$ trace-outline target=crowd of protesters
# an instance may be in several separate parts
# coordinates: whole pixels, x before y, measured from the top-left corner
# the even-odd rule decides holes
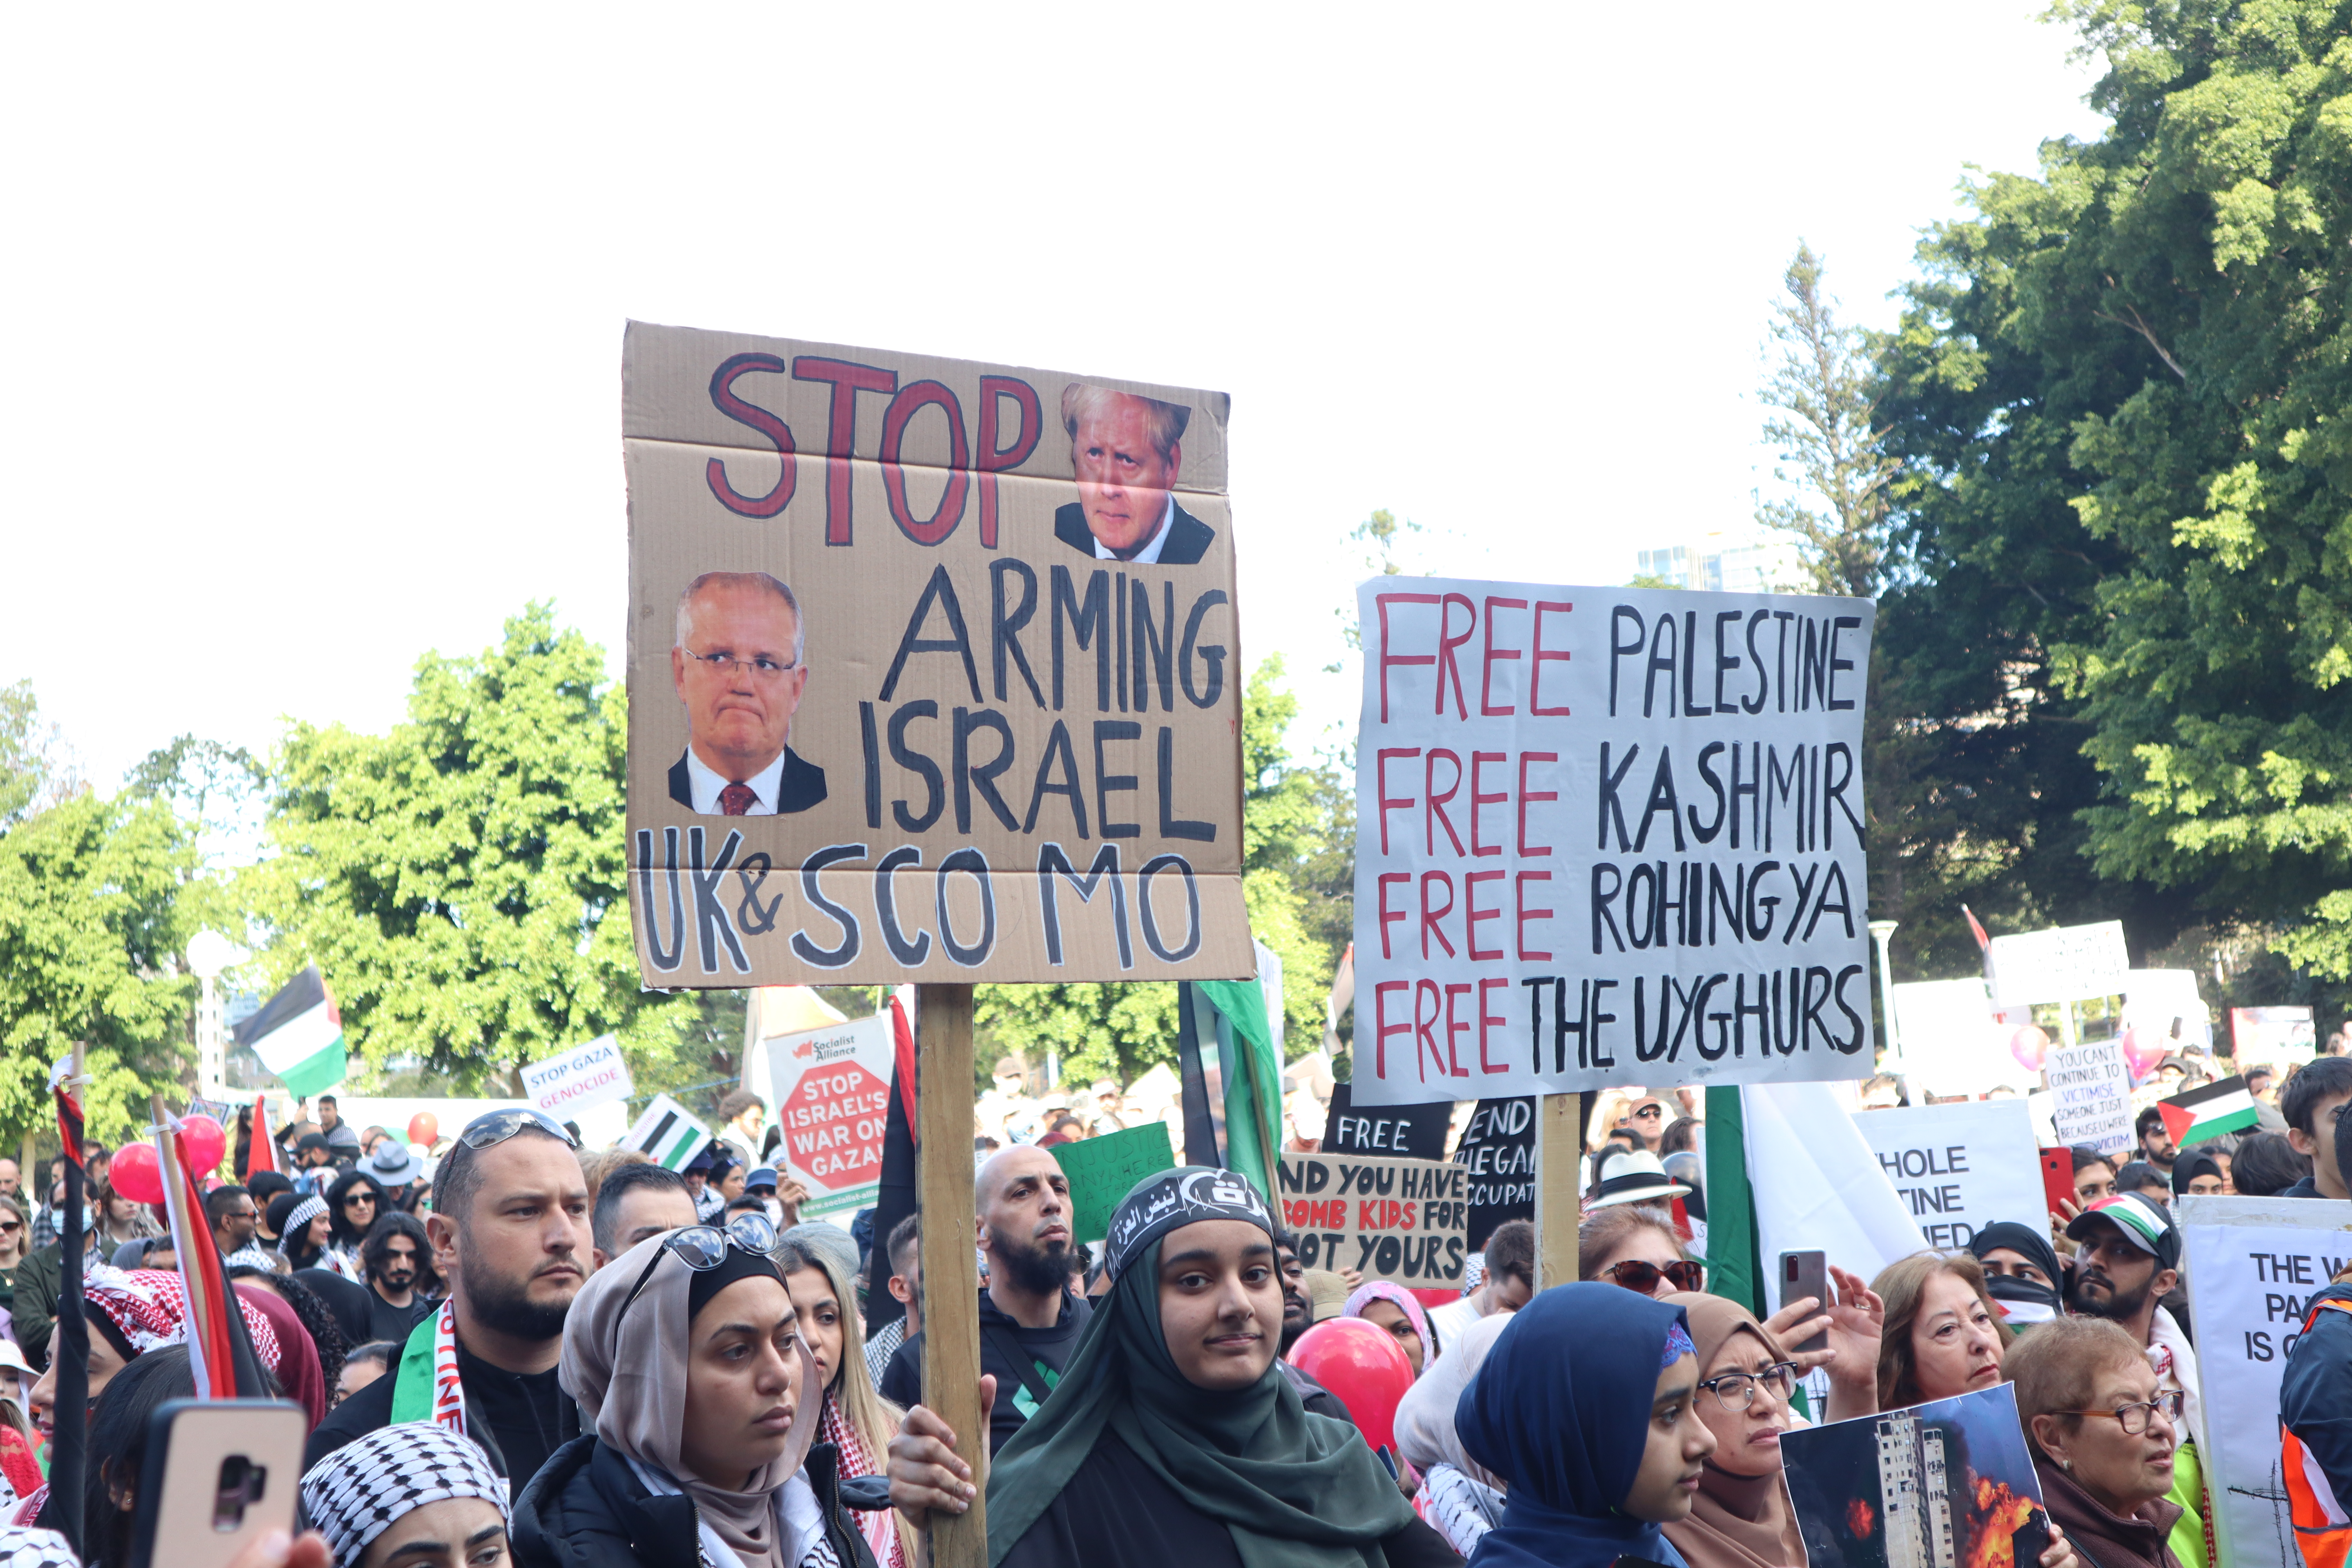
[[[1145,1179],[1111,1215],[1107,1240],[1081,1243],[1056,1146],[1160,1115],[1116,1090],[1032,1106],[1009,1070],[977,1111],[973,1237],[991,1565],[1528,1564],[1797,1568],[1818,1498],[1784,1468],[1780,1439],[1790,1430],[2011,1384],[2051,1527],[2038,1568],[2208,1568],[2211,1498],[2192,1437],[2203,1397],[2175,1205],[2203,1194],[2345,1197],[2352,1059],[2327,1055],[2258,1092],[2263,1126],[2183,1149],[2144,1116],[2130,1158],[2075,1149],[2068,1199],[1976,1232],[1966,1249],[1922,1252],[1860,1275],[1831,1260],[1826,1290],[1762,1317],[1711,1288],[1705,1246],[1705,1129],[1696,1095],[1610,1095],[1592,1120],[1576,1281],[1543,1289],[1532,1225],[1507,1219],[1484,1237],[1459,1287],[1439,1293],[1308,1268],[1262,1194],[1234,1172],[1188,1165]],[[729,1097],[723,1137],[682,1173],[625,1150],[582,1151],[575,1129],[528,1110],[492,1111],[428,1151],[339,1121],[331,1100],[283,1135],[283,1162],[205,1193],[202,1217],[270,1389],[304,1411],[303,1536],[266,1542],[248,1568],[522,1563],[531,1568],[909,1568],[933,1514],[971,1507],[975,1472],[925,1396],[920,1215],[887,1231],[798,1220],[806,1194],[770,1164],[763,1107]],[[13,1162],[0,1162],[0,1559],[69,1563],[43,1469],[58,1417],[53,1346],[64,1230],[79,1230],[89,1354],[79,1562],[127,1568],[149,1415],[193,1390],[187,1299],[166,1226],[107,1184],[108,1150],[88,1144],[86,1212],[68,1228],[57,1170],[33,1204]],[[2352,1531],[2352,1279],[2320,1292],[2284,1373],[2283,1438],[2303,1467],[2296,1522],[2339,1549]]]

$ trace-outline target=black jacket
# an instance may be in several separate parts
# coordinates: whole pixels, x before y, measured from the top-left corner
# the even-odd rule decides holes
[[[1157,563],[1165,565],[1190,565],[1199,563],[1215,535],[1214,530],[1178,505]],[[1096,557],[1096,540],[1087,521],[1082,502],[1070,502],[1056,509],[1055,530],[1056,539],[1090,558]]]
[[[689,1497],[652,1494],[620,1454],[588,1434],[559,1448],[513,1502],[510,1536],[515,1560],[521,1568],[697,1568],[701,1562],[697,1512]],[[843,1568],[877,1568],[865,1539],[840,1505],[835,1447],[821,1442],[812,1448],[803,1468],[826,1517],[830,1544]]]
[[[1056,1325],[1046,1330],[1026,1330],[997,1306],[985,1289],[978,1296],[981,1373],[996,1377],[995,1399],[991,1413],[991,1453],[999,1451],[1043,1402],[1034,1384],[1047,1392],[1067,1366],[1092,1311],[1089,1300],[1064,1292]],[[905,1409],[920,1402],[924,1335],[919,1332],[903,1342],[886,1367],[879,1390],[885,1398]],[[1025,1366],[1010,1358],[1019,1352]]]
[[[788,815],[808,809],[827,798],[827,787],[824,770],[804,761],[787,746],[783,768],[779,776],[775,815]],[[693,809],[690,770],[684,752],[667,773],[668,791],[673,803]]]

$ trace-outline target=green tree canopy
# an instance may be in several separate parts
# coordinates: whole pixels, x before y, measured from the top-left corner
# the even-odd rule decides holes
[[[1954,860],[1980,868],[1979,887],[2027,920],[2123,917],[2141,948],[2161,946],[2191,921],[2279,927],[2289,956],[2333,974],[2352,973],[2351,803],[2352,657],[2352,344],[2346,316],[2352,218],[2352,52],[2343,5],[2294,0],[2255,5],[2079,0],[2062,8],[2109,66],[2093,98],[2114,123],[2098,140],[2045,143],[2040,177],[1991,176],[1971,190],[1974,216],[1933,229],[1921,250],[1927,271],[1884,357],[1894,444],[1909,464],[1900,503],[1903,576],[1882,622],[1920,722],[1937,733]]]
[[[675,1081],[678,1018],[640,989],[624,885],[625,691],[604,678],[603,651],[574,631],[560,629],[542,603],[509,620],[501,644],[470,658],[428,654],[419,660],[407,720],[381,737],[296,722],[276,758],[268,830],[273,854],[244,876],[249,904],[274,934],[266,960],[269,984],[314,961],[339,1000],[351,1046],[373,1068],[409,1060],[478,1089],[517,1065],[616,1030],[644,1085]]]

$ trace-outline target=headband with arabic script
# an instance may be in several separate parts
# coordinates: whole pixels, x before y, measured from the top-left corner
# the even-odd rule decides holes
[[[1107,1268],[1116,1279],[1134,1258],[1169,1232],[1191,1224],[1212,1220],[1239,1220],[1257,1226],[1273,1238],[1276,1227],[1264,1199],[1244,1177],[1231,1171],[1187,1165],[1158,1173],[1135,1184],[1115,1211],[1107,1228]]]

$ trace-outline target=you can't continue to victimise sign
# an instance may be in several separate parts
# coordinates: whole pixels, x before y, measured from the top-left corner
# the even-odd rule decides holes
[[[1356,1102],[1365,1105],[1584,1090],[1612,1084],[1827,1079],[1865,1076],[1873,1058],[1861,763],[1864,696],[1874,607],[1866,600],[1381,577],[1359,588],[1365,684],[1358,753]]]
[[[1032,982],[1245,978],[1255,967],[1242,898],[1239,645],[1223,395],[1108,379],[632,323],[625,345],[625,446],[631,513],[629,829],[635,936],[646,982],[663,987],[927,980]]]

